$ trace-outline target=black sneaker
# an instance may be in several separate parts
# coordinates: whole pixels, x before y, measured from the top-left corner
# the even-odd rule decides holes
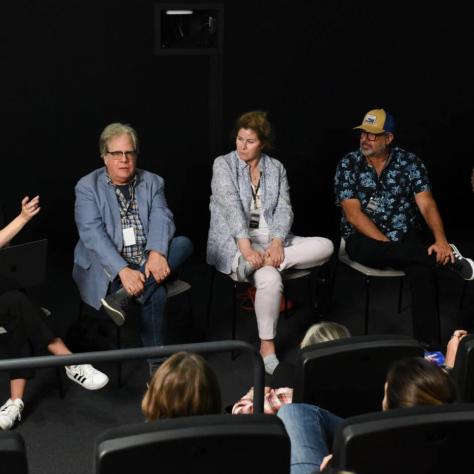
[[[122,326],[125,322],[126,318],[126,314],[124,310],[124,306],[126,306],[128,302],[128,295],[124,289],[120,288],[119,290],[101,299],[101,302],[105,311],[118,326]]]
[[[459,251],[454,244],[449,244],[453,252],[454,257],[456,261],[450,265],[450,268],[461,276],[465,280],[474,280],[474,263],[471,259],[463,257]]]

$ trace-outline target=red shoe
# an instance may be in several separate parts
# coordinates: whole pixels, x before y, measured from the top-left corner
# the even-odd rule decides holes
[[[248,287],[244,292],[240,294],[238,298],[243,302],[241,308],[248,311],[254,311],[255,296],[256,292],[256,287]],[[280,301],[280,312],[285,312],[285,299],[283,294]],[[287,308],[289,312],[294,306],[293,302],[289,298],[287,301]]]
[[[242,302],[241,307],[241,309],[248,311],[254,311],[254,307],[256,288],[252,286],[247,287],[245,291],[241,293],[238,297]]]
[[[285,299],[284,295],[281,296],[280,305],[280,312],[285,312]],[[290,311],[294,306],[293,302],[289,299],[287,299],[287,310]]]

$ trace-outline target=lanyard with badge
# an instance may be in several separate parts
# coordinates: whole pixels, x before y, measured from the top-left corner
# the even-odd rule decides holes
[[[251,189],[254,206],[255,211],[251,213],[250,228],[254,229],[259,228],[260,213],[259,209],[260,209],[259,195],[258,195],[260,188],[262,172],[260,172],[259,180],[254,190],[254,186],[251,182]]]
[[[375,212],[380,205],[382,200],[382,197],[381,193],[383,186],[381,179],[382,175],[389,164],[391,160],[391,153],[386,161],[382,170],[378,176],[377,173],[374,169],[376,176],[376,187],[374,191],[370,197],[368,202],[365,208],[367,214],[371,214]],[[374,168],[372,163],[370,166]]]
[[[130,192],[129,199],[127,200],[121,190],[121,193],[123,197],[123,201],[125,201],[125,205],[120,207],[120,214],[122,219],[126,218],[128,213],[129,213],[130,207],[134,199],[135,191],[134,186],[129,186]],[[133,226],[132,226],[122,228],[124,246],[129,246],[136,245],[136,240],[135,231]]]

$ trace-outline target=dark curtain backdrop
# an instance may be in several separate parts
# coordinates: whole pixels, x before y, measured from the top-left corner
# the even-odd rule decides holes
[[[18,240],[49,237],[51,259],[72,266],[72,250],[77,237],[73,217],[74,185],[80,177],[101,165],[98,153],[98,136],[105,125],[115,120],[130,123],[137,129],[142,144],[139,165],[165,177],[167,197],[180,233],[188,234],[196,243],[196,259],[203,259],[207,234],[211,168],[215,153],[209,142],[210,103],[222,90],[218,144],[222,154],[231,150],[228,134],[237,115],[251,109],[266,109],[276,129],[276,145],[273,155],[286,163],[296,217],[294,230],[302,235],[317,234],[338,238],[338,212],[333,203],[332,181],[337,160],[358,145],[352,128],[371,107],[386,107],[398,120],[397,144],[417,153],[427,164],[433,183],[433,189],[448,228],[469,234],[473,227],[472,209],[473,199],[469,178],[473,163],[471,145],[474,106],[473,63],[468,51],[473,42],[473,22],[463,1],[440,5],[411,2],[269,0],[206,2],[223,4],[225,23],[223,55],[220,59],[219,87],[210,87],[214,79],[209,56],[158,56],[153,54],[153,2],[148,0],[51,0],[33,1],[17,0],[2,5],[0,36],[2,128],[2,198],[7,216],[13,218],[23,195],[41,194],[43,211]]]

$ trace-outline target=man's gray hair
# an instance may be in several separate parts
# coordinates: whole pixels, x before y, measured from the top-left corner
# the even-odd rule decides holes
[[[100,136],[99,144],[100,154],[103,158],[106,155],[107,151],[108,142],[113,138],[122,135],[127,134],[130,136],[134,146],[134,151],[138,152],[138,137],[136,132],[129,124],[116,123],[112,123],[106,126],[102,132]]]

